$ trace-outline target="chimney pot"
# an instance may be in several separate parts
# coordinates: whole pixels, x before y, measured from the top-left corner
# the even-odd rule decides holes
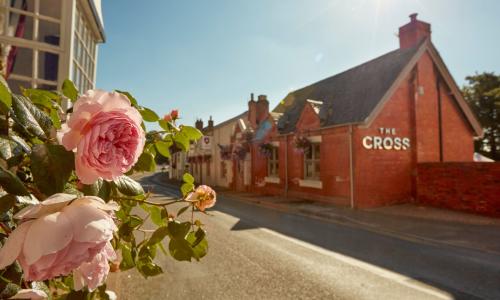
[[[430,39],[431,35],[431,24],[417,20],[417,13],[414,13],[409,16],[410,18],[410,22],[404,25],[399,28],[399,41],[401,49],[410,48],[415,46],[425,39]]]

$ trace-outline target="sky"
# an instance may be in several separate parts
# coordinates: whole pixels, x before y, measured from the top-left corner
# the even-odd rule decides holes
[[[156,0],[106,0],[102,2],[106,40],[99,48],[96,87],[108,90],[126,90],[136,97],[141,104],[154,110],[161,116],[173,109],[179,109],[182,123],[192,125],[198,117],[206,122],[211,115],[216,125],[246,110],[251,93],[267,95],[272,109],[290,92],[360,64],[399,47],[397,35],[399,27],[409,22],[409,14],[416,12],[420,20],[431,23],[433,41],[458,84],[462,86],[467,75],[485,71],[500,73],[500,0],[346,0],[342,1],[330,0],[190,0],[178,1]]]

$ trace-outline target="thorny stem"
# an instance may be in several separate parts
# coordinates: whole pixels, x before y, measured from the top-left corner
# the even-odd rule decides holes
[[[194,231],[194,204],[191,204],[191,230]]]
[[[152,202],[150,201],[137,199],[125,197],[113,197],[114,200],[119,200],[134,201],[136,202],[148,204],[148,205],[161,206],[161,207],[166,206],[180,202],[184,201],[182,200],[184,199],[178,199],[171,201],[162,203]]]

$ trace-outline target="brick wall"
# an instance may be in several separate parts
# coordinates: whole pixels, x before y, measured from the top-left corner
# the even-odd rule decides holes
[[[491,216],[500,217],[500,163],[448,162],[450,163],[422,163],[417,166],[418,173],[417,178],[417,201],[421,204]]]

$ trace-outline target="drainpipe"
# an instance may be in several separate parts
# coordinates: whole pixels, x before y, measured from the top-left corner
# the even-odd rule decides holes
[[[285,198],[289,197],[288,196],[288,135],[285,135],[285,187],[284,185],[285,192]]]
[[[350,156],[349,154],[350,166],[350,199],[351,209],[355,209],[354,192],[354,179],[353,158],[353,129],[352,125],[353,124],[349,125],[349,150]]]

